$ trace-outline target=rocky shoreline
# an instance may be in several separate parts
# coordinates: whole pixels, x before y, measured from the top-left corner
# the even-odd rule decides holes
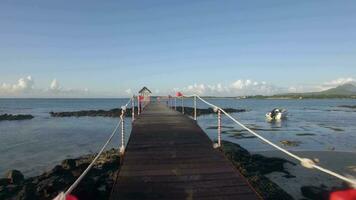
[[[114,108],[116,109],[106,110],[87,110],[77,111],[59,112],[50,112],[51,117],[118,117],[121,115],[122,109],[120,108]],[[126,108],[125,116],[131,116],[132,114],[132,110],[133,109],[129,108],[127,110]],[[135,114],[137,114],[137,107],[135,107]]]
[[[356,105],[341,105],[337,107],[345,108],[356,109]]]
[[[197,116],[213,114],[215,113],[214,109],[210,108],[205,109],[199,108],[197,108]],[[242,109],[226,108],[222,108],[228,113],[234,113],[243,112],[247,112],[247,110],[246,109]],[[188,115],[194,115],[194,108],[192,107],[184,107],[184,113]],[[176,108],[178,112],[182,112],[182,107],[178,107]]]
[[[51,117],[117,117],[121,115],[121,108],[114,108],[116,109],[106,110],[85,110],[79,111],[59,112],[50,112]],[[197,116],[206,115],[215,113],[213,109],[209,108],[205,109],[197,108]],[[245,112],[248,110],[242,109],[225,108],[226,112],[230,113],[239,112]],[[193,115],[194,113],[194,108],[190,107],[185,107],[184,110],[186,115]],[[128,117],[132,115],[132,109],[128,108],[125,113],[125,116],[129,116]],[[177,107],[177,111],[182,112],[182,108],[181,107]],[[135,107],[135,114],[137,114],[137,107]]]
[[[286,177],[293,177],[289,172],[285,170],[284,165],[286,163],[295,164],[281,158],[271,158],[256,154],[250,154],[248,151],[237,144],[225,141],[223,141],[222,146],[222,150],[227,158],[229,159],[240,172],[248,181],[255,190],[260,194],[263,199],[268,200],[292,200],[293,198],[276,184],[267,178],[265,175],[274,172],[280,172],[284,173]]]
[[[28,114],[24,115],[21,114],[17,115],[7,114],[3,114],[1,115],[0,116],[0,121],[6,121],[4,120],[8,121],[23,120],[27,120],[32,119],[35,117],[31,115],[26,115]]]
[[[11,170],[5,174],[5,178],[0,178],[0,199],[5,200],[28,200],[32,199],[51,200],[60,192],[68,188],[80,175],[90,163],[93,159],[95,155],[86,155],[75,159],[66,159],[61,164],[56,166],[51,170],[39,176],[32,177],[25,179],[21,172],[15,170]],[[111,189],[116,177],[116,173],[119,168],[119,163],[120,161],[118,151],[117,149],[112,149],[104,152],[100,157],[94,166],[73,192],[73,194],[80,199],[92,200],[99,199],[108,199],[111,191]]]

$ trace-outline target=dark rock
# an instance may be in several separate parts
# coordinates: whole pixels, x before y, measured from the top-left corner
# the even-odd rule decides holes
[[[7,172],[6,175],[5,175],[8,180],[9,178],[10,183],[15,184],[19,184],[23,182],[24,180],[24,176],[20,171],[16,170],[11,170]]]
[[[50,112],[51,117],[85,117],[83,116],[96,117],[98,116],[103,117],[119,117],[121,114],[121,109],[119,108],[114,108],[116,109],[106,110],[84,110],[80,111],[62,112]],[[209,108],[205,109],[197,108],[197,116],[211,114],[215,113],[213,109]],[[240,112],[245,112],[248,110],[244,109],[225,108],[224,110],[229,113]],[[192,115],[193,115],[194,111],[194,108],[190,107],[184,107],[185,114]],[[130,108],[126,109],[125,116],[129,116],[129,118],[132,114],[132,110],[133,109]],[[178,106],[177,111],[181,112],[182,108]],[[135,107],[135,114],[137,114],[137,107]]]
[[[19,200],[27,200],[38,199],[35,192],[35,188],[33,184],[28,184],[27,185],[26,184],[18,194],[17,197]]]
[[[284,159],[278,158],[271,158],[256,154],[257,155],[251,155],[248,151],[237,144],[231,143],[232,142],[223,141],[222,149],[227,158],[230,159],[243,176],[246,177],[249,182],[256,191],[261,195],[263,199],[268,200],[282,199],[285,200],[294,199],[276,184],[274,183],[265,176],[263,175],[273,172],[282,172],[287,175],[291,175],[284,169],[284,163],[289,163],[294,164]]]
[[[76,160],[74,159],[67,159],[63,161],[62,160],[61,166],[65,169],[66,169],[70,170],[75,168],[76,166]]]
[[[10,183],[10,180],[7,178],[0,178],[0,186],[6,185]]]
[[[217,113],[211,108],[203,109],[201,108],[197,108],[197,116],[212,114]],[[248,112],[247,111],[246,109],[242,109],[226,108],[222,108],[228,113],[244,112]],[[192,107],[184,107],[184,113],[188,115],[194,115],[194,108]],[[181,106],[177,106],[176,110],[179,112],[182,112],[182,108]]]
[[[337,107],[347,108],[356,109],[356,105],[341,105]]]
[[[0,199],[19,199],[24,200],[39,199],[50,200],[54,198],[58,193],[67,189],[86,168],[91,162],[95,155],[87,155],[76,159],[68,159],[63,161],[61,165],[57,165],[53,169],[38,176],[29,178],[23,181],[22,185],[16,185],[12,184],[4,186],[0,186]],[[108,199],[114,182],[116,177],[116,173],[119,168],[119,164],[118,149],[111,149],[103,153],[93,167],[75,190],[73,194],[80,199],[92,200],[97,199]]]
[[[121,108],[114,108],[116,109],[106,110],[84,110],[80,111],[62,112],[50,112],[50,115],[53,117],[82,117],[86,116],[93,117],[99,117],[97,116],[104,117],[119,117],[121,114]],[[125,114],[125,116],[131,116],[132,114],[132,110],[131,108],[127,108]],[[137,114],[137,107],[135,107],[135,114]]]
[[[2,115],[0,115],[0,121],[6,120],[10,121],[17,120],[26,120],[34,118],[34,116],[30,115],[23,115],[19,114],[21,115],[4,114]]]
[[[321,187],[311,186],[304,186],[300,188],[303,196],[311,199],[326,200],[330,199],[329,198],[329,191]]]

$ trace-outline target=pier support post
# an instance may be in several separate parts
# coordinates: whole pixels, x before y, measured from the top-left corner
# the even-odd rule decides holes
[[[218,113],[217,114],[217,119],[218,117],[217,123],[218,121],[217,126],[217,135],[218,133],[217,141],[218,139],[217,143],[214,143],[213,146],[215,148],[220,148],[221,146],[221,111],[218,107],[214,107],[213,111],[214,109],[214,112]]]
[[[177,97],[174,97],[174,107],[176,111],[177,109]]]
[[[182,114],[184,114],[184,98],[185,97],[181,96],[181,100],[182,108]]]
[[[219,108],[217,112],[218,112],[218,147],[221,147],[221,111]]]
[[[121,122],[121,140],[120,155],[121,157],[124,154],[125,150],[125,141],[124,134],[125,130],[124,126],[125,112],[126,108],[122,107],[120,118]]]
[[[132,123],[135,119],[135,97],[133,96],[131,101],[132,111]]]
[[[197,101],[196,96],[194,96],[194,119],[196,122],[197,118],[197,104],[196,99]]]
[[[141,97],[137,96],[137,101],[138,111],[138,115],[140,115],[140,108],[141,110],[140,105],[140,98]]]

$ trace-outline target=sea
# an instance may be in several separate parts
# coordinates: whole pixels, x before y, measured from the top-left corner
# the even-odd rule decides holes
[[[57,112],[87,110],[96,110],[100,109],[107,110],[122,107],[129,99],[121,98],[119,99],[0,99],[0,114],[30,114],[34,116],[32,120],[12,121],[0,121],[0,176],[10,169],[18,169],[27,177],[38,175],[58,164],[66,158],[73,158],[83,155],[97,152],[106,141],[119,121],[119,115],[115,118],[103,117],[71,117],[57,118],[49,116],[51,111]],[[339,107],[341,105],[356,105],[356,100],[352,99],[248,99],[222,98],[207,98],[206,100],[222,108],[229,108],[246,109],[246,112],[232,113],[232,116],[267,139],[293,152],[335,152],[356,153],[356,109]],[[275,149],[249,134],[225,116],[222,116],[222,139],[236,143],[253,153],[274,151]],[[197,122],[213,141],[217,138],[217,117],[215,113],[198,117]],[[265,120],[265,114],[274,108],[283,108],[288,110],[288,119],[278,122],[270,122]],[[127,142],[130,135],[131,127],[131,118],[127,117],[125,121],[125,137]],[[117,134],[107,148],[118,148],[121,139]],[[193,99],[184,99],[184,106],[193,106]],[[198,101],[197,108],[209,108],[204,102]],[[291,141],[290,145],[286,145],[284,141]],[[176,106],[182,106],[179,99]]]

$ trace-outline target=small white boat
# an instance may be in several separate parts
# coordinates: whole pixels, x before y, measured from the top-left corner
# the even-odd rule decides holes
[[[286,109],[274,108],[276,109],[273,109],[270,113],[269,111],[266,115],[266,119],[270,121],[277,120],[281,120],[287,118],[287,116],[288,114]]]

